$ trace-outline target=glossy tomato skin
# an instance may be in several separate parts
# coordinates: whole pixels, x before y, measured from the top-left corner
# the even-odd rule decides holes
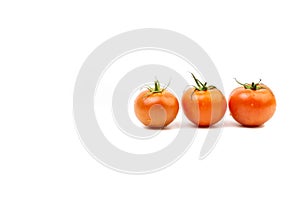
[[[243,87],[239,87],[233,90],[229,98],[229,109],[233,118],[242,125],[247,126],[253,127],[262,125],[266,122],[272,117],[275,112],[276,108],[276,101],[275,97],[273,93],[267,86],[261,84],[257,86],[261,87],[261,89],[254,90],[250,89],[246,89]]]
[[[182,97],[182,106],[184,113],[188,119],[196,125],[200,127],[207,127],[216,123],[222,119],[226,111],[227,107],[227,103],[225,98],[223,94],[219,90],[215,88],[204,91],[195,90],[195,88],[188,88],[184,93]]]
[[[148,127],[155,128],[162,128],[168,125],[176,118],[179,108],[179,104],[177,98],[173,94],[166,90],[162,92],[155,93],[151,93],[147,90],[142,92],[137,96],[135,100],[134,107],[135,114],[141,123]]]

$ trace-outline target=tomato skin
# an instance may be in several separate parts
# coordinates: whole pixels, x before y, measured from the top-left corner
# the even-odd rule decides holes
[[[162,92],[155,93],[151,93],[147,90],[142,92],[137,96],[135,100],[134,107],[135,114],[141,123],[142,122],[145,126],[153,128],[162,128],[168,125],[176,118],[179,108],[179,104],[177,98],[171,93],[166,90]]]
[[[188,88],[184,93],[182,97],[182,106],[184,113],[188,119],[196,125],[200,127],[207,127],[216,123],[222,119],[226,111],[227,107],[227,103],[225,98],[223,94],[216,88],[204,91],[195,90],[195,88]]]
[[[250,89],[246,89],[243,87],[239,87],[233,90],[229,98],[229,109],[233,118],[242,125],[251,127],[260,126],[266,122],[272,117],[275,112],[276,108],[276,100],[274,95],[272,91],[265,85],[260,84],[258,85],[261,89],[254,90]]]

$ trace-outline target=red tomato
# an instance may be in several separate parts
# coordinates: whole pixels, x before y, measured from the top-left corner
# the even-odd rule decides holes
[[[184,93],[182,97],[182,105],[184,113],[188,119],[196,125],[202,127],[207,127],[216,123],[222,119],[226,111],[227,107],[227,103],[225,98],[223,94],[216,87],[212,86],[206,86],[207,83],[202,83],[192,74],[197,86],[187,89]]]
[[[179,104],[177,98],[171,93],[164,88],[160,88],[160,85],[158,81],[155,81],[155,88],[148,88],[148,90],[144,91],[139,94],[135,100],[134,106],[134,110],[136,115],[140,122],[141,122],[146,126],[153,128],[162,128],[168,125],[176,118],[179,108]]]
[[[276,102],[275,97],[271,89],[261,83],[243,84],[237,81],[243,87],[239,87],[233,90],[229,98],[229,108],[232,116],[236,121],[245,126],[259,126],[263,124],[269,120],[273,115],[276,109]]]

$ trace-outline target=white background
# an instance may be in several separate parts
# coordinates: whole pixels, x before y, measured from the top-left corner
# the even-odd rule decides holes
[[[300,169],[299,157],[300,147],[300,137],[298,129],[299,107],[298,75],[296,71],[300,64],[299,54],[300,50],[300,8],[296,0],[274,1],[259,0],[247,1],[180,1],[154,1],[53,1],[46,3],[39,1],[1,1],[0,6],[0,153],[0,199],[165,199],[299,199]],[[170,167],[157,173],[145,175],[130,175],[118,173],[103,166],[94,160],[83,147],[76,132],[72,114],[72,95],[77,74],[86,57],[100,44],[114,35],[134,29],[147,27],[170,29],[183,34],[200,44],[213,60],[221,75],[227,97],[236,85],[233,80],[234,76],[247,82],[263,79],[264,83],[271,87],[277,98],[277,110],[274,117],[262,128],[252,129],[237,127],[227,112],[225,126],[222,136],[213,152],[205,160],[197,160],[205,134],[200,131],[192,147],[180,160]]]

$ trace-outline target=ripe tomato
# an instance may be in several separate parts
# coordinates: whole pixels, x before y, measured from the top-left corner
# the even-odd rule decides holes
[[[270,119],[273,115],[276,109],[276,102],[275,97],[271,89],[264,85],[259,82],[255,84],[254,83],[250,84],[245,83],[244,85],[236,80],[239,84],[244,87],[239,87],[233,90],[229,98],[229,108],[232,116],[236,121],[245,126],[259,126],[263,124]]]
[[[137,117],[144,125],[153,128],[162,128],[166,126],[172,122],[176,118],[179,108],[179,104],[177,98],[171,93],[164,88],[160,88],[160,84],[156,79],[155,83],[155,87],[153,88],[148,87],[148,90],[142,92],[136,97],[134,105],[134,110]]]
[[[202,83],[192,74],[197,86],[187,89],[184,93],[182,97],[182,105],[184,113],[189,120],[198,126],[203,127],[207,127],[211,125],[216,123],[222,119],[226,111],[227,107],[227,103],[225,98],[223,94],[216,87],[212,86],[207,86],[207,83]]]

